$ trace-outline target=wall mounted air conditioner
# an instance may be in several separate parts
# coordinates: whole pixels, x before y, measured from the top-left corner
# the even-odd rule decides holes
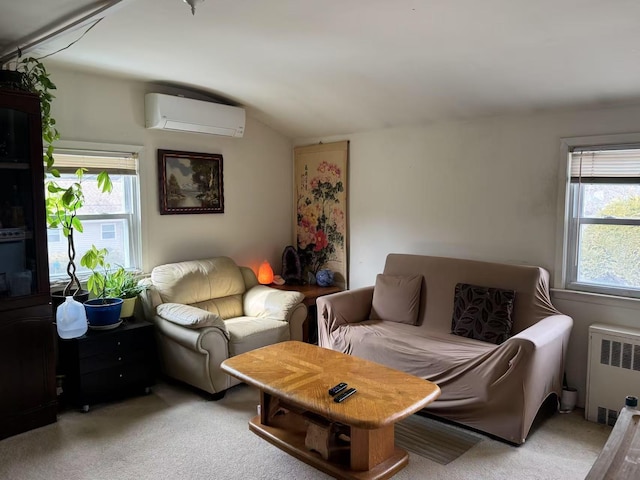
[[[242,108],[176,96],[148,92],[145,96],[145,107],[146,127],[152,129],[160,129],[176,131],[210,134],[235,137],[243,137],[245,125],[245,110]]]
[[[625,397],[629,395],[640,396],[640,330],[603,324],[594,324],[589,327],[589,344],[587,382],[587,390],[585,406],[585,415],[588,420],[613,426],[621,409],[624,405]]]

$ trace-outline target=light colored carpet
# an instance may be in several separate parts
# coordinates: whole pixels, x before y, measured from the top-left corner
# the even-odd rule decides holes
[[[87,414],[71,411],[61,414],[57,423],[0,441],[0,480],[239,480],[249,479],[298,480],[331,478],[286,454],[249,431],[247,422],[255,413],[259,396],[257,391],[245,385],[235,387],[219,402],[208,401],[196,393],[180,386],[160,383],[151,395],[96,406]],[[523,446],[514,447],[487,437],[446,466],[418,455],[410,454],[409,465],[393,478],[400,480],[467,480],[488,479],[583,480],[611,432],[612,428],[584,421],[581,410],[571,414],[551,416],[538,426]]]
[[[484,438],[481,434],[475,433],[466,429],[435,420],[427,417],[415,414],[395,424],[395,439],[396,445],[403,449],[434,461],[442,465],[447,465],[478,443]]]

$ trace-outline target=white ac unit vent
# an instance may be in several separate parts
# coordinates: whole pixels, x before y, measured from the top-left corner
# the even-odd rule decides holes
[[[601,324],[594,324],[589,327],[589,344],[586,401],[585,408],[585,415],[588,420],[613,426],[620,410],[624,406],[625,396],[630,395],[640,396],[640,330]]]
[[[145,120],[147,128],[209,134],[234,137],[243,137],[245,124],[245,110],[242,108],[176,96],[156,93],[147,93],[145,97]]]

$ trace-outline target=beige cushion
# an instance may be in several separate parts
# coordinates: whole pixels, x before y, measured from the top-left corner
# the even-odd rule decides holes
[[[304,294],[297,292],[279,290],[264,286],[258,285],[248,290],[244,297],[244,311],[245,315],[263,318],[268,318],[285,321],[291,309],[304,300]]]
[[[213,299],[245,294],[245,285],[243,275],[240,269],[233,260],[227,257],[217,257],[210,259],[188,261],[158,266],[152,270],[151,278],[155,287],[164,303],[195,304]],[[241,316],[242,310],[234,313]]]
[[[227,319],[243,315],[243,304],[242,295],[238,294],[220,298],[216,298],[193,304],[194,306],[218,315],[223,319]]]
[[[226,334],[227,330],[224,321],[216,314],[191,306],[172,303],[165,303],[157,306],[157,315],[166,320],[171,322],[188,328],[197,329],[207,327],[216,327],[222,329]]]
[[[409,275],[405,276],[378,274],[376,279],[376,283],[374,289],[370,319],[377,319],[415,325],[418,318],[422,280],[422,275]]]
[[[239,317],[230,319],[225,322],[229,333],[229,356],[233,356],[276,343],[289,340],[290,336],[288,323],[273,319],[250,317]]]

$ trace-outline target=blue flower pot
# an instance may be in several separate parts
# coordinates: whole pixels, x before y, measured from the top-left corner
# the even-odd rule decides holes
[[[87,314],[87,319],[90,326],[97,327],[103,327],[116,324],[120,321],[120,314],[123,302],[123,300],[119,298],[106,298],[104,299],[94,299],[84,302],[85,309]]]

